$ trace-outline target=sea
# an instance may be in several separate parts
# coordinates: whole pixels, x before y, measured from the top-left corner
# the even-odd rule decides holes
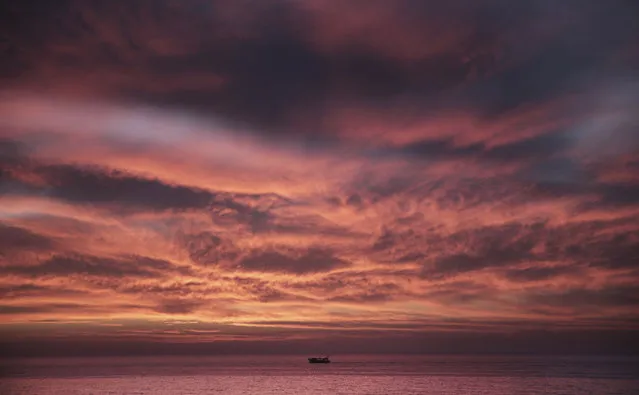
[[[309,364],[305,356],[180,356],[8,359],[0,360],[0,395],[23,394],[60,395],[89,394],[151,394],[155,395],[172,394],[383,394],[419,394],[450,395],[455,394],[520,395],[586,395],[639,394],[639,357],[513,356],[446,356],[436,355],[414,356],[390,355],[333,355],[331,364]]]

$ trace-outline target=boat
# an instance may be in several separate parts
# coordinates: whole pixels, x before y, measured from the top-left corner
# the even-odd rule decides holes
[[[330,360],[328,356],[324,357],[312,357],[308,358],[309,363],[330,363]]]

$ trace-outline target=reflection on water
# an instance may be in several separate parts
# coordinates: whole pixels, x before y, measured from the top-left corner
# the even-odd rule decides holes
[[[4,394],[182,394],[227,393],[293,394],[316,393],[341,394],[458,394],[469,393],[502,395],[511,394],[620,394],[639,393],[638,362],[637,358],[569,357],[499,357],[439,356],[332,356],[333,363],[326,365],[312,365],[307,363],[306,356],[282,356],[226,357],[207,357],[99,358],[34,359],[2,362],[3,379],[0,385],[0,392]]]

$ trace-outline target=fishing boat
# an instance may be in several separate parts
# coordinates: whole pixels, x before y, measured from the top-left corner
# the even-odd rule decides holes
[[[330,363],[330,360],[328,356],[324,357],[312,357],[308,358],[309,363]]]

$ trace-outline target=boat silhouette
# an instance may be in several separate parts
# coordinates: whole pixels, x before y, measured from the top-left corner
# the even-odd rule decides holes
[[[328,356],[324,357],[312,357],[308,358],[309,363],[330,363],[330,360]]]

